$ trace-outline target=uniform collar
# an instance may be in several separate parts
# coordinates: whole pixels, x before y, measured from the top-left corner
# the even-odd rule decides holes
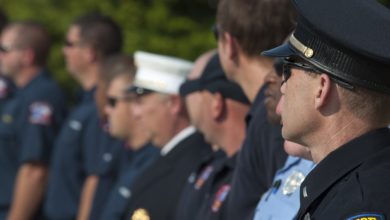
[[[196,132],[196,131],[195,127],[191,126],[189,126],[181,131],[172,138],[161,150],[161,154],[162,156],[166,156],[177,144],[189,136]]]
[[[332,152],[317,165],[309,174],[301,185],[300,194],[300,198],[301,204],[300,213],[304,213],[314,201],[330,188],[337,181],[342,178],[352,170],[359,166],[365,161],[382,150],[390,147],[390,132],[389,128],[382,128],[367,133],[349,142]]]

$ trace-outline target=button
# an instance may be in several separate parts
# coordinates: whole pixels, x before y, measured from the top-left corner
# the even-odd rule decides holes
[[[112,160],[112,156],[111,153],[104,153],[103,156],[103,160],[106,162],[110,162]]]
[[[118,191],[119,191],[119,194],[123,196],[123,197],[127,199],[131,197],[131,191],[127,188],[123,186],[121,187],[120,187]]]
[[[304,217],[304,220],[310,220],[311,219],[310,214],[311,213],[306,213]]]

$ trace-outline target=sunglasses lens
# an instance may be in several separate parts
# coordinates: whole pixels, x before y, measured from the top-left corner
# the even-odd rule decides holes
[[[214,24],[212,27],[212,31],[216,40],[220,39],[219,38],[219,30],[218,25]]]
[[[116,106],[117,100],[117,99],[112,97],[108,97],[107,100],[109,106],[113,108]]]

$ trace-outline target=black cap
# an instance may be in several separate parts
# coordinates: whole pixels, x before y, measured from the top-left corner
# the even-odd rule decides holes
[[[185,96],[193,92],[203,90],[207,90],[213,93],[217,92],[220,93],[223,97],[232,99],[239,102],[246,104],[250,103],[240,86],[238,84],[227,79],[225,75],[221,66],[218,54],[215,54],[210,60],[201,74],[200,78],[192,80],[188,80],[181,85],[179,92],[181,96]]]
[[[375,0],[293,0],[295,6],[299,14],[298,23],[296,29],[289,39],[287,43],[276,48],[261,53],[266,56],[279,57],[288,57],[297,56],[305,60],[321,70],[340,79],[352,84],[381,92],[390,93],[390,10]]]

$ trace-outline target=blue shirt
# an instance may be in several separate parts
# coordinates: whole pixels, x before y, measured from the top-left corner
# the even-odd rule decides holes
[[[41,72],[38,76],[31,80],[27,85],[22,88],[17,89],[13,97],[4,104],[0,120],[0,205],[1,209],[7,209],[11,202],[15,178],[19,168],[23,163],[32,162],[49,163],[54,141],[57,133],[65,116],[66,110],[64,97],[59,87],[50,78],[47,72]]]
[[[80,196],[86,177],[97,172],[97,158],[98,154],[97,143],[97,138],[100,134],[100,127],[96,127],[92,120],[98,117],[96,106],[93,100],[94,90],[84,93],[83,101],[73,111],[62,128],[58,138],[57,138],[50,171],[48,189],[44,209],[45,216],[49,219],[75,219],[78,209]]]
[[[299,198],[300,186],[306,176],[314,167],[314,162],[291,156],[289,156],[284,167],[277,172],[274,179],[273,185],[262,197],[256,209],[254,220],[278,220],[282,219],[285,220],[294,219],[299,209],[300,205]]]
[[[119,177],[121,163],[125,160],[131,161],[132,151],[133,150],[125,149],[123,141],[114,138],[109,134],[108,129],[108,125],[100,120],[96,120],[96,126],[101,127],[100,135],[97,137],[98,141],[98,145],[97,147],[99,151],[98,155],[97,166],[97,171],[96,173],[99,177],[99,181],[95,193],[91,211],[90,214],[89,219],[94,220],[98,219],[106,204],[109,195],[113,188],[115,183]]]
[[[121,172],[120,177],[115,186],[111,192],[105,207],[102,211],[100,218],[95,218],[101,220],[120,220],[126,210],[127,203],[131,193],[130,189],[133,182],[135,178],[139,175],[148,167],[152,164],[159,155],[161,151],[149,144],[144,147],[133,153],[131,160],[123,160],[123,163]]]

